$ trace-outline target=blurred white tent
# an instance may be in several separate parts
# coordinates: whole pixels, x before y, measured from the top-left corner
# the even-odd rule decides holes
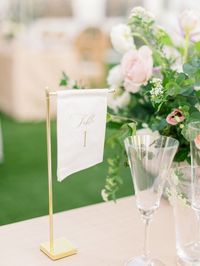
[[[112,26],[122,22],[126,19],[127,15],[132,8],[136,6],[143,6],[155,14],[160,24],[169,30],[172,35],[176,36],[180,35],[177,16],[184,8],[199,8],[199,0],[88,0],[0,0],[0,96],[0,110],[15,118],[23,120],[42,119],[45,113],[44,106],[44,87],[48,85],[55,88],[58,86],[59,81],[62,71],[66,72],[74,79],[83,80],[90,84],[87,80],[100,80],[105,79],[105,64],[114,64],[119,62],[119,57],[111,48],[110,44],[107,40]],[[15,22],[21,22],[18,26]]]
[[[102,23],[102,22],[105,18],[105,10],[106,0],[86,0],[88,1],[82,0],[73,0],[72,2],[72,6],[74,18],[81,22],[85,24],[94,25],[98,25]]]

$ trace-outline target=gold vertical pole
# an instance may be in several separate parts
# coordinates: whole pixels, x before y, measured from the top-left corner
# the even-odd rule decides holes
[[[52,164],[51,143],[51,130],[50,105],[50,96],[52,95],[56,95],[56,92],[51,92],[47,90],[46,91],[46,123],[47,145],[47,152],[48,174],[48,183],[49,205],[49,235],[50,233],[49,239],[50,237],[49,242],[42,243],[40,246],[40,250],[42,251],[49,257],[53,260],[55,260],[63,258],[77,253],[77,249],[69,242],[64,238],[59,238],[54,240],[53,219],[53,200],[52,179]]]
[[[51,129],[50,110],[50,97],[49,92],[50,91],[46,90],[46,125],[47,143],[47,151],[48,169],[48,184],[49,202],[49,224],[50,242],[50,252],[53,252],[54,247],[53,230],[53,201],[52,182],[52,167],[51,148]]]
[[[63,237],[54,240],[53,221],[53,200],[52,179],[52,164],[51,143],[51,132],[50,105],[51,107],[50,100],[51,96],[58,96],[57,91],[50,91],[46,89],[46,125],[47,143],[47,147],[48,179],[49,201],[49,225],[50,241],[40,244],[40,250],[45,253],[48,257],[54,260],[60,259],[77,253],[77,248],[75,247]],[[87,144],[87,133],[85,130],[84,135],[84,146],[88,145]],[[110,88],[109,92],[114,92],[114,90]]]

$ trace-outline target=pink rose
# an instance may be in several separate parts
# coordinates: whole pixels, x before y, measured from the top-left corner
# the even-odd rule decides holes
[[[183,114],[183,112],[179,109],[174,109],[167,117],[166,119],[167,123],[168,123],[172,125],[176,125],[181,122],[184,121],[185,117]]]
[[[195,146],[198,148],[196,149],[200,149],[200,133],[199,136],[198,134],[194,140],[195,144]]]
[[[152,75],[153,69],[153,65],[152,52],[147,46],[143,46],[136,50],[131,50],[129,51],[123,56],[121,66],[122,73],[124,77],[124,85],[126,90],[130,92],[135,93],[139,91],[139,87],[142,85],[146,85],[148,81]]]

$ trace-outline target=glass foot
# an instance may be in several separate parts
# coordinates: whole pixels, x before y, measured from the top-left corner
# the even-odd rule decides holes
[[[126,263],[125,262],[125,266],[165,266],[165,264],[159,260],[155,259],[149,259],[142,256],[140,257],[133,258]]]

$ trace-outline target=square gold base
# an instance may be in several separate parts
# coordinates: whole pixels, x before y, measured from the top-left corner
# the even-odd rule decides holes
[[[53,260],[57,260],[65,257],[73,255],[77,253],[77,249],[76,248],[72,246],[72,244],[68,242],[65,238],[60,238],[55,240],[54,241],[54,249],[52,253],[50,250],[50,243],[48,242],[42,243],[40,246],[40,250],[42,251],[49,257]]]

